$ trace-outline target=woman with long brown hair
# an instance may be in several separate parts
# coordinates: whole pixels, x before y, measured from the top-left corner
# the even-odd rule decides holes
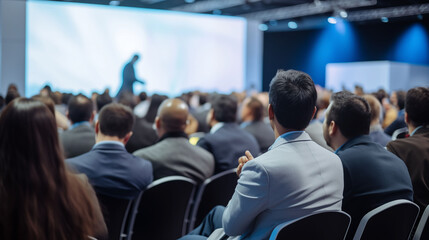
[[[0,117],[0,239],[32,239],[55,240],[59,239],[76,240],[88,239],[89,236],[105,237],[106,229],[98,202],[92,189],[85,179],[66,170],[65,164],[59,144],[55,118],[51,111],[42,103],[36,100],[20,98],[13,101],[5,108]]]

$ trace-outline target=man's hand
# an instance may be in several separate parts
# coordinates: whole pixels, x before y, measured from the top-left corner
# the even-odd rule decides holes
[[[238,160],[239,165],[238,166],[236,170],[237,176],[240,176],[242,168],[246,162],[247,163],[249,161],[254,159],[254,158],[250,152],[250,151],[247,150],[245,153],[245,156],[241,156]]]

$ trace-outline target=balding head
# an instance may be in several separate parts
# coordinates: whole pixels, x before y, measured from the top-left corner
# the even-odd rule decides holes
[[[173,132],[183,132],[186,128],[188,116],[188,108],[187,104],[183,101],[179,99],[167,99],[161,104],[159,108],[158,113],[156,120],[156,126],[158,131],[158,135],[161,136],[166,133]]]

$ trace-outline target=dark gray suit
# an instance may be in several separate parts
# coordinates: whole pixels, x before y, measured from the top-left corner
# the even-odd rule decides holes
[[[256,122],[244,123],[242,126],[244,130],[248,132],[253,135],[256,139],[260,147],[260,152],[263,153],[267,151],[270,146],[274,143],[275,139],[274,133],[271,127],[266,123],[262,121],[258,121]]]
[[[95,144],[95,132],[92,127],[85,124],[82,124],[72,129],[65,131],[60,134],[60,140],[62,144],[64,152],[65,158],[71,158],[89,152]]]
[[[154,180],[164,177],[176,175],[188,177],[198,182],[201,182],[213,175],[214,169],[214,159],[211,153],[199,147],[191,145],[186,137],[186,133],[179,133],[171,134],[171,133],[163,136],[159,142],[149,147],[141,149],[133,153],[134,155],[148,160],[152,162],[153,170]]]
[[[222,127],[215,132],[207,134],[202,138],[198,141],[197,145],[203,148],[212,153],[215,159],[215,173],[219,173],[226,170],[234,168],[238,166],[238,158],[244,155],[245,151],[249,150],[254,157],[259,156],[260,148],[255,138],[249,133],[240,128],[237,123],[225,123]]]

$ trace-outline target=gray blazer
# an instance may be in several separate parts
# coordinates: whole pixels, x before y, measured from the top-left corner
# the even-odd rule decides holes
[[[280,223],[291,221],[309,214],[324,210],[341,210],[343,190],[343,169],[339,157],[313,142],[306,132],[295,132],[285,137],[279,137],[268,152],[246,163],[243,168],[234,194],[224,212],[222,222],[225,233],[229,236],[240,236],[244,239],[268,239],[271,232]]]
[[[95,143],[95,132],[93,128],[89,126],[83,124],[76,127],[70,130],[61,133],[59,137],[63,147],[64,153],[65,158],[70,158],[75,157],[88,152],[91,150]]]
[[[151,146],[139,150],[133,153],[136,156],[148,160],[152,163],[153,169],[154,180],[164,177],[176,175],[188,177],[198,182],[201,182],[213,175],[215,163],[213,155],[204,149],[190,144],[187,138],[182,136],[176,136],[172,137],[170,136]]]

